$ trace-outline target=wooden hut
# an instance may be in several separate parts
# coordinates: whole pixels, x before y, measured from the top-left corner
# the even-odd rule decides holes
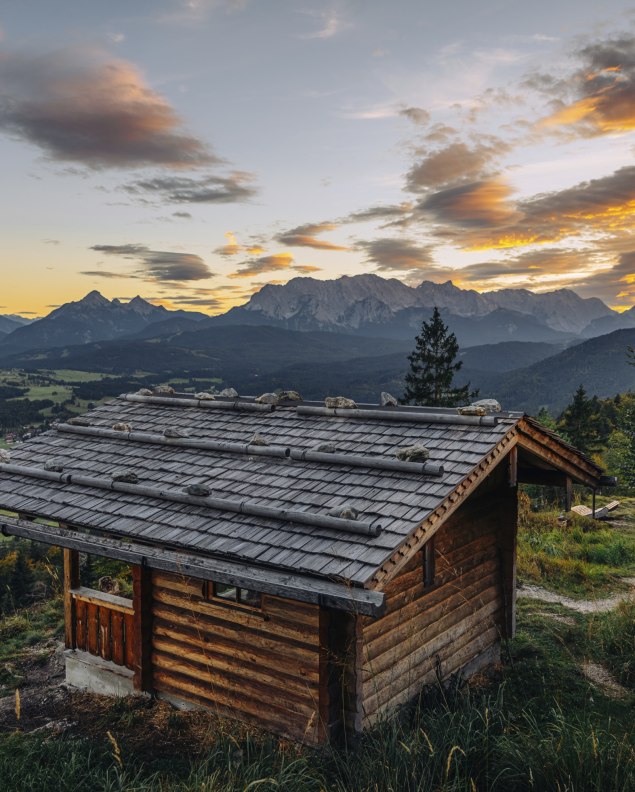
[[[247,398],[197,398],[184,394],[143,393],[123,395],[20,446],[0,467],[0,507],[16,516],[0,518],[2,532],[64,547],[67,681],[73,684],[111,693],[142,692],[187,705],[203,706],[313,744],[365,728],[436,680],[469,673],[497,659],[501,640],[514,634],[517,482],[559,484],[570,493],[573,480],[594,489],[603,481],[597,465],[530,418],[518,413],[462,416],[457,410],[366,405],[329,409],[322,403],[283,401],[274,405]],[[134,583],[132,600],[79,587],[79,553],[111,557],[131,564]],[[419,443],[430,451],[427,461],[401,461],[396,453]]]

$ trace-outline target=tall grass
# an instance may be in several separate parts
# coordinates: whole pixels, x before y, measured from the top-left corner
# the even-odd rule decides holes
[[[624,601],[614,610],[591,619],[588,628],[589,647],[593,655],[600,658],[616,677],[620,683],[635,690],[635,601]]]
[[[518,571],[522,580],[546,584],[555,591],[576,596],[605,593],[620,586],[619,577],[631,574],[635,571],[635,539],[630,535],[619,533],[595,520],[570,514],[566,521],[559,521],[559,512],[532,512],[527,497],[521,494],[519,501],[519,542]]]
[[[298,792],[523,792],[527,791],[598,792],[635,790],[635,738],[632,732],[625,733],[608,722],[598,723],[590,716],[553,707],[538,711],[527,708],[517,711],[506,704],[503,687],[493,696],[458,693],[449,699],[423,697],[416,706],[378,725],[349,750],[324,749],[316,752],[268,737],[247,735],[240,738],[224,733],[216,735],[204,756],[188,764],[177,764],[171,769],[143,766],[127,754],[124,737],[119,755],[106,739],[102,743],[68,739],[42,741],[41,737],[12,735],[0,739],[0,788],[5,792],[44,790],[48,792],[100,792],[157,790],[161,792],[244,792],[248,790]]]

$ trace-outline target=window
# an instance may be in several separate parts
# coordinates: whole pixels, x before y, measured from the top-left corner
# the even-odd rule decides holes
[[[424,583],[424,589],[432,588],[435,584],[435,556],[434,537],[426,542],[423,549],[423,561]]]
[[[235,603],[255,608],[261,608],[261,594],[256,591],[218,582],[211,581],[204,583],[203,592],[204,598],[208,600],[219,600],[228,603]]]

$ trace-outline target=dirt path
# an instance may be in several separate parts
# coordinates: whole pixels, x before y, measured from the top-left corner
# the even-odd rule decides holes
[[[591,683],[600,688],[603,693],[610,698],[622,700],[630,698],[632,694],[630,690],[621,685],[605,667],[599,664],[588,661],[584,661],[581,665],[581,670],[584,675]]]
[[[635,599],[635,578],[626,578],[622,580],[630,586],[631,590],[607,598],[596,600],[579,600],[555,593],[536,585],[528,584],[518,587],[516,596],[531,599],[540,600],[546,602],[559,604],[567,608],[580,613],[595,613],[611,611],[624,601]]]

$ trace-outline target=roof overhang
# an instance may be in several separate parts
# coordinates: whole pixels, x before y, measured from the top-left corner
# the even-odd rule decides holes
[[[0,529],[4,535],[22,537],[52,545],[119,560],[177,574],[254,589],[260,592],[368,616],[377,617],[382,615],[385,607],[385,595],[380,592],[371,591],[342,583],[301,575],[288,574],[272,569],[190,554],[82,531],[79,527],[43,525],[22,518],[2,517],[0,521]]]

